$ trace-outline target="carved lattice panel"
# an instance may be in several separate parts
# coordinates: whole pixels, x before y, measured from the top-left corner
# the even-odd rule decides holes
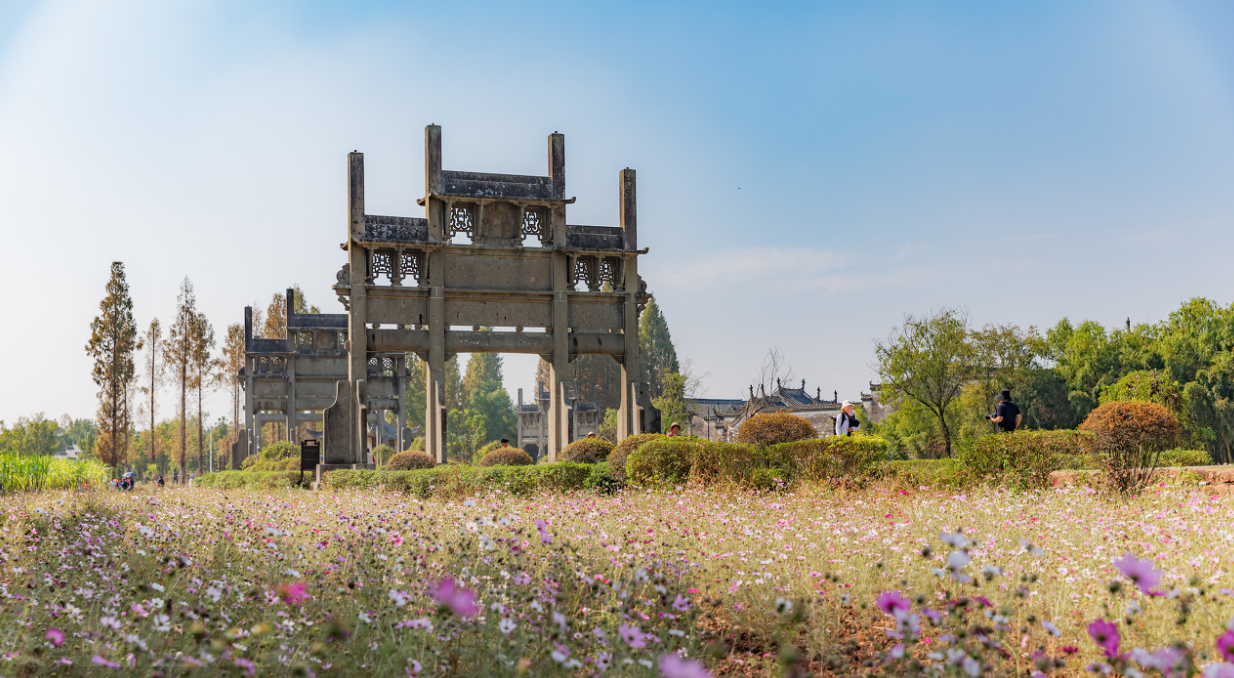
[[[296,332],[296,346],[298,350],[312,350],[314,347],[314,336],[312,332]]]
[[[571,270],[570,282],[572,285],[576,284],[580,281],[589,281],[592,275],[592,267],[590,258],[586,257],[576,257],[574,265]]]
[[[372,253],[371,264],[371,270],[369,276],[369,280],[374,280],[384,274],[388,279],[393,280],[394,271],[391,251],[376,251]]]
[[[600,263],[599,276],[599,281],[602,283],[606,282],[615,287],[617,283],[617,268],[618,260],[613,258],[603,258]]]
[[[418,251],[404,251],[400,253],[400,271],[403,279],[412,278],[418,282],[422,280],[422,253]]]
[[[524,210],[522,226],[521,230],[523,238],[536,237],[542,245],[549,240],[547,220],[541,209],[529,208]]]
[[[470,238],[474,238],[475,232],[475,225],[473,211],[473,207],[469,206],[453,206],[450,211],[448,229],[450,238],[459,233],[464,233]]]

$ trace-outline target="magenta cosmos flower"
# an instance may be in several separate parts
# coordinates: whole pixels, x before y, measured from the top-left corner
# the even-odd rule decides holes
[[[1133,582],[1141,592],[1151,595],[1160,595],[1154,590],[1162,579],[1162,572],[1154,567],[1150,560],[1139,560],[1128,552],[1123,558],[1114,562],[1114,566],[1125,576]]]
[[[64,641],[64,633],[57,628],[51,628],[46,631],[45,637],[54,647],[58,647],[62,645]],[[1218,639],[1218,644],[1220,647],[1220,639]]]
[[[445,578],[439,582],[432,592],[433,598],[456,614],[463,617],[471,617],[478,613],[479,609],[475,602],[476,594],[468,589],[458,588],[452,578]]]
[[[1097,619],[1088,625],[1087,630],[1089,634],[1097,645],[1102,648],[1106,657],[1111,658],[1115,657],[1118,653],[1120,640],[1120,635],[1115,624],[1101,619]]]
[[[676,654],[664,654],[659,657],[659,667],[661,675],[665,678],[711,678],[711,674],[697,661],[682,658]]]
[[[1230,629],[1216,639],[1216,647],[1218,651],[1227,662],[1234,662],[1234,629]]]
[[[909,611],[911,607],[910,602],[901,596],[900,591],[884,591],[876,599],[876,605],[884,614],[893,615],[898,610],[905,612]]]
[[[306,585],[302,582],[289,583],[281,584],[277,587],[276,591],[282,601],[288,604],[300,604],[309,599],[310,595],[306,591]]]

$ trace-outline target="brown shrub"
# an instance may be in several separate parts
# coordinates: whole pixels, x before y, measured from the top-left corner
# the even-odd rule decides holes
[[[1166,407],[1157,403],[1133,401],[1108,402],[1092,411],[1079,430],[1092,433],[1095,450],[1104,468],[1107,485],[1119,493],[1136,493],[1150,482],[1161,452],[1175,446],[1181,432],[1181,425],[1177,417]]]
[[[818,437],[818,433],[810,423],[804,418],[784,412],[756,414],[741,424],[737,433],[737,441],[743,443],[764,446],[787,442],[812,439]]]
[[[626,483],[626,465],[629,455],[645,443],[655,440],[666,439],[666,435],[655,433],[645,433],[626,437],[613,448],[608,455],[607,462],[610,476],[622,484]]]
[[[490,466],[515,466],[532,465],[533,461],[529,455],[523,450],[518,448],[509,447],[507,448],[499,448],[489,453],[480,461],[479,466],[489,467]]]
[[[601,438],[585,438],[574,441],[565,447],[559,457],[559,461],[579,463],[600,463],[605,461],[614,448],[614,444]]]
[[[414,450],[409,450],[393,455],[385,467],[385,470],[395,471],[421,469],[433,468],[436,464],[435,460],[425,452]]]

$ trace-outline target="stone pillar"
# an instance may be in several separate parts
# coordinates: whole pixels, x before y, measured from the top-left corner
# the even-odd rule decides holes
[[[245,420],[246,434],[249,438],[248,453],[253,454],[260,452],[261,444],[261,429],[256,421],[255,412],[254,379],[252,375],[258,360],[246,357],[244,390],[245,388]]]
[[[557,250],[553,255],[552,282],[553,295],[551,332],[553,352],[550,358],[549,404],[547,422],[547,438],[544,447],[549,462],[555,462],[558,454],[568,442],[568,428],[566,396],[569,360],[569,310],[568,299],[570,291],[569,278],[570,257],[562,250],[567,246],[565,205],[559,204],[551,208],[549,223],[552,241]]]
[[[621,362],[621,396],[617,437],[619,441],[630,435],[637,435],[641,430],[638,402],[638,383],[641,378],[638,333],[638,305],[639,281],[636,256],[627,256],[623,266],[623,322],[624,352]],[[623,231],[624,248],[628,251],[637,251],[636,184],[634,170],[628,168],[619,172],[619,195],[620,225]]]
[[[426,406],[425,421],[425,451],[440,463],[446,462],[445,362],[447,358],[445,344],[447,328],[444,301],[444,253],[439,248],[425,252],[424,263],[425,269],[421,274],[421,286],[428,288],[428,319],[429,348],[425,363]],[[433,243],[444,243],[448,241],[446,230],[446,205],[439,197],[443,190],[441,127],[429,124],[425,129],[425,199],[428,242]]]
[[[517,398],[516,433],[516,447],[520,449],[524,449],[524,427],[523,402],[523,388],[517,388]]]
[[[367,272],[368,260],[367,251],[356,242],[364,236],[364,165],[362,153],[354,152],[349,154],[349,240],[348,247],[350,271],[350,304],[348,330],[348,375],[352,397],[350,405],[354,410],[349,422],[352,428],[348,435],[350,449],[346,457],[353,464],[364,464],[364,423],[361,411],[364,405],[363,384],[367,377],[368,352],[367,311]]]
[[[296,357],[294,352],[288,355],[286,373],[287,384],[286,407],[287,442],[298,443],[298,411],[296,405]]]
[[[396,426],[397,446],[396,452],[403,452],[409,442],[404,439],[404,431],[406,423],[406,395],[407,377],[406,358],[400,357],[395,360],[395,386],[398,396],[398,406]]]

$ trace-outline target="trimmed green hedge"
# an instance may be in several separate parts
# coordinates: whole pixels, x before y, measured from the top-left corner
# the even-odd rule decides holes
[[[245,489],[256,490],[300,487],[309,488],[314,476],[313,472],[285,471],[242,471],[228,470],[198,476],[193,480],[194,486],[223,489]]]
[[[484,491],[500,489],[519,495],[528,495],[543,491],[561,492],[584,489],[595,465],[585,464],[559,463],[546,465],[477,467],[450,464],[422,470],[402,471],[336,470],[324,474],[322,487],[328,490],[357,489],[379,489],[410,494],[419,498],[464,496]]]
[[[861,479],[870,476],[876,464],[885,454],[887,442],[875,436],[851,436],[788,442],[766,447],[737,443],[714,442],[693,438],[672,438],[647,441],[628,456],[625,470],[630,482],[645,485],[677,485],[692,481],[704,483],[732,482],[742,486],[761,488],[784,487],[802,481],[824,481],[844,478]]]
[[[1088,467],[1091,463],[1092,434],[1071,430],[1046,430],[991,434],[964,441],[959,445],[957,460],[967,474],[978,480],[1005,483],[1025,488],[1043,488],[1050,485],[1050,473],[1058,470]]]

